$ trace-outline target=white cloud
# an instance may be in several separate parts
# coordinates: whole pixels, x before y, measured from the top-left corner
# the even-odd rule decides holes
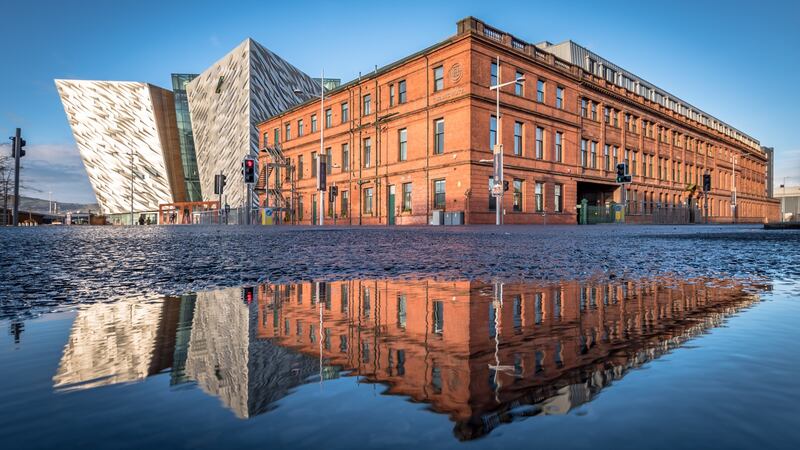
[[[92,203],[96,200],[77,149],[74,144],[39,144],[26,146],[26,155],[22,160],[21,178],[23,186],[21,190],[22,195],[40,198],[47,198],[50,191],[54,200],[64,202]]]

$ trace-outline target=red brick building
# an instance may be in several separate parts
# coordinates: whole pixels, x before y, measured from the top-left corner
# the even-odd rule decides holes
[[[316,216],[317,155],[325,154],[328,186],[336,185],[339,196],[332,202],[325,198],[325,223],[354,224],[427,224],[434,210],[464,213],[466,224],[495,223],[495,202],[489,193],[492,180],[492,147],[496,139],[495,94],[488,86],[502,82],[524,75],[524,80],[501,89],[501,140],[504,150],[504,177],[509,187],[503,198],[504,223],[575,223],[579,201],[601,207],[623,200],[623,192],[615,181],[617,163],[627,161],[632,180],[626,191],[628,221],[645,221],[653,212],[706,205],[712,221],[761,221],[777,218],[779,203],[767,197],[767,158],[758,141],[569,41],[561,44],[529,44],[471,17],[459,21],[457,35],[328,92],[321,111],[319,99],[299,105],[259,124],[262,166],[273,164],[260,178],[261,205],[285,209],[281,218],[296,223],[310,223]],[[711,174],[712,188],[706,202],[701,193],[705,173]],[[324,129],[324,148],[320,148],[320,132]],[[735,189],[737,208],[731,207]]]
[[[758,300],[757,296],[744,294],[741,284],[718,285],[700,279],[686,282],[658,280],[618,283],[595,282],[513,283],[501,287],[474,281],[442,281],[358,280],[316,284],[258,285],[256,336],[310,357],[320,358],[321,369],[363,377],[366,382],[388,384],[387,394],[407,396],[415,402],[427,402],[434,411],[448,414],[457,425],[453,430],[461,440],[477,437],[513,417],[512,410],[522,405],[541,404],[543,414],[562,414],[589,400],[613,379],[619,379],[625,371],[654,359],[681,342],[720,323],[722,318]],[[506,369],[493,370],[498,363]]]

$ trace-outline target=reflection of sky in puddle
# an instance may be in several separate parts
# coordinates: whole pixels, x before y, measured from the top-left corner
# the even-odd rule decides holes
[[[624,376],[627,371],[653,360],[690,338],[720,325],[723,319],[758,300],[751,286],[707,280],[528,284],[523,283],[487,284],[482,282],[363,280],[285,285],[264,284],[240,289],[227,289],[145,301],[134,299],[80,307],[53,379],[54,390],[64,393],[141,380],[169,370],[170,386],[194,385],[217,398],[239,418],[253,417],[274,408],[307,383],[326,385],[345,375],[357,375],[359,382],[386,384],[381,393],[403,396],[446,415],[454,422],[457,439],[470,439],[487,434],[499,425],[520,417],[563,414],[592,400],[606,385]]]

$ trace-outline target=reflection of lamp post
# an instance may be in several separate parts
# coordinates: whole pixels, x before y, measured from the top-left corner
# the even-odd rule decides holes
[[[512,81],[501,83],[501,75],[500,58],[498,54],[497,59],[497,84],[489,87],[492,90],[496,90],[496,141],[493,150],[494,157],[493,161],[494,163],[493,190],[492,195],[497,198],[496,211],[496,225],[501,225],[501,208],[503,208],[503,159],[502,130],[500,108],[500,89],[505,86],[518,83],[525,80],[524,76],[517,77]]]
[[[496,402],[500,403],[499,394],[501,386],[501,382],[498,375],[502,371],[508,372],[514,370],[514,366],[504,365],[500,365],[499,347],[501,327],[501,323],[499,318],[502,313],[503,301],[503,283],[499,282],[494,283],[493,298],[493,307],[495,311],[494,323],[495,337],[494,335],[495,345],[494,355],[495,359],[495,365],[489,364],[489,369],[494,370],[495,396]]]

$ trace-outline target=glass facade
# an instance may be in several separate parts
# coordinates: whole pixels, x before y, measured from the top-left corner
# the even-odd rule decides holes
[[[172,85],[174,96],[175,108],[181,155],[187,194],[187,200],[193,202],[202,200],[201,190],[196,158],[194,142],[190,117],[188,99],[186,91],[186,85],[196,77],[196,74],[172,74]]]

